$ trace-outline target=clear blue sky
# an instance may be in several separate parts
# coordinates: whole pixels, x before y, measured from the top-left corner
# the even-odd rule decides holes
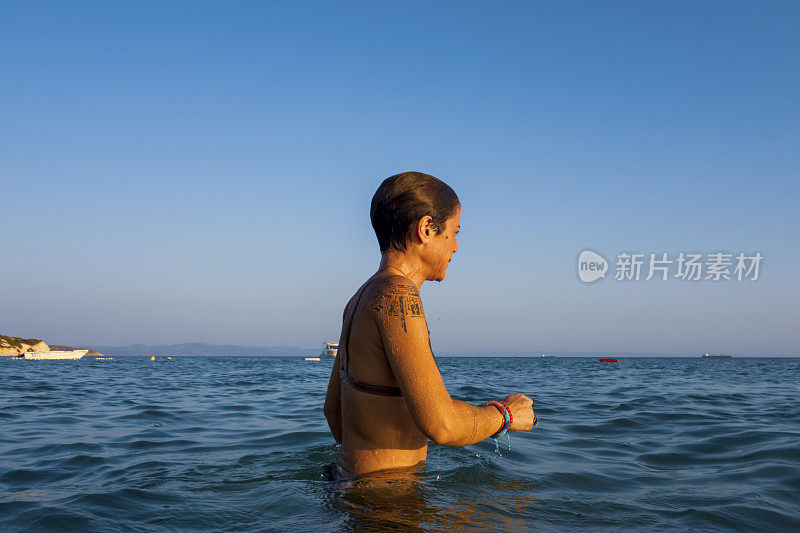
[[[800,201],[800,2],[718,2],[389,3],[381,2],[2,2],[0,8],[0,171],[3,199],[0,228],[5,255],[0,264],[0,332],[75,345],[187,342],[315,346],[338,336],[344,303],[378,264],[378,249],[368,218],[369,201],[380,180],[399,171],[420,170],[446,180],[464,204],[459,247],[443,284],[425,283],[422,293],[436,351],[624,351],[793,355],[800,353]],[[757,282],[616,282],[613,277],[585,286],[576,279],[576,257],[586,247],[613,259],[618,252],[760,252],[765,258]]]

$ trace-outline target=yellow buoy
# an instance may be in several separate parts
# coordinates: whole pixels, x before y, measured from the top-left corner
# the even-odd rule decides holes
[[[173,358],[169,356],[166,358],[171,360]]]
[[[153,361],[157,358],[155,356],[151,356],[150,360]]]

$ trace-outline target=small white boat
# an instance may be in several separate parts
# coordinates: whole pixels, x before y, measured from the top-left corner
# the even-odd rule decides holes
[[[83,349],[79,350],[57,351],[25,352],[21,358],[33,360],[76,360],[81,358],[86,355],[89,351],[88,349]]]
[[[320,361],[320,358],[318,357],[307,357],[303,359],[306,361]]]
[[[335,358],[337,354],[339,345],[333,341],[324,343],[321,353],[320,353],[319,357],[331,358]]]

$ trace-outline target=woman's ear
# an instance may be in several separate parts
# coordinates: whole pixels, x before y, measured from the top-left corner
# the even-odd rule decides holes
[[[417,236],[421,243],[425,243],[432,238],[435,234],[433,226],[433,218],[429,215],[424,215],[419,221],[417,225]]]

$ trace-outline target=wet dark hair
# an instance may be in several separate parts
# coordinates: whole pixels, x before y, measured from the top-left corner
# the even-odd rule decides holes
[[[460,204],[455,191],[444,182],[430,175],[412,171],[394,175],[383,181],[372,198],[370,213],[371,222],[379,243],[380,250],[382,254],[392,248],[405,252],[410,233],[422,217],[429,215],[432,219],[432,225],[437,234],[442,230],[447,219],[454,215]]]

